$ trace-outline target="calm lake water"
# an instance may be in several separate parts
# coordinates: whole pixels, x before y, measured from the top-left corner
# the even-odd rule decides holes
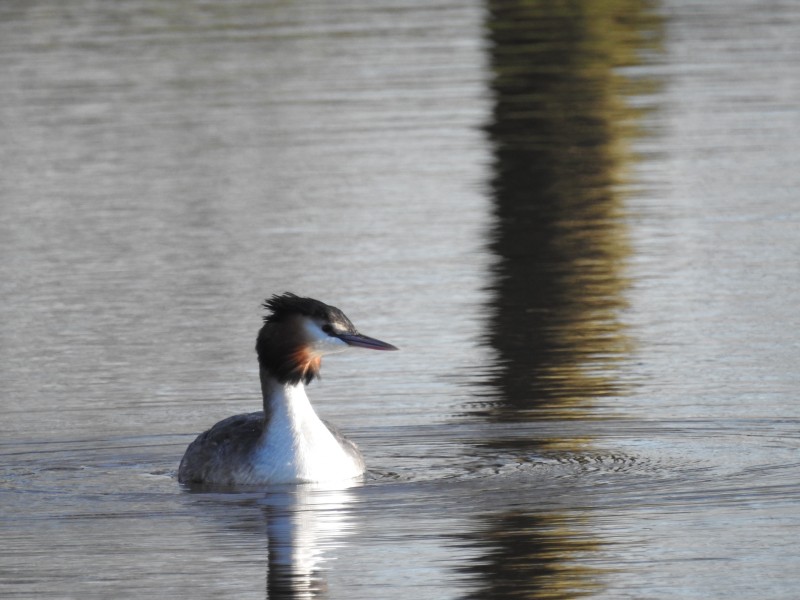
[[[611,1],[600,3],[519,2],[184,2],[7,1],[0,4],[0,432],[0,595],[4,598],[732,598],[796,598],[800,587],[800,191],[800,6],[790,2]],[[290,486],[238,493],[192,492],[176,483],[176,467],[188,442],[219,419],[261,406],[254,347],[262,298],[288,289],[341,307],[364,332],[401,346],[399,354],[356,352],[330,358],[309,393],[318,410],[359,442],[371,470],[363,483],[349,487]]]

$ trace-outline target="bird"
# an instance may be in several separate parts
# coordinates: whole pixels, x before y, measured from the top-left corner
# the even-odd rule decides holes
[[[399,349],[390,344],[361,334],[341,310],[317,300],[288,292],[268,298],[262,306],[267,310],[256,343],[264,411],[236,415],[223,420],[199,435],[188,447],[177,470],[179,483],[230,487],[240,486],[324,482],[355,479],[363,475],[366,468],[364,459],[356,444],[342,435],[338,429],[318,417],[306,394],[305,387],[319,376],[322,356],[341,352],[351,347],[391,351]]]

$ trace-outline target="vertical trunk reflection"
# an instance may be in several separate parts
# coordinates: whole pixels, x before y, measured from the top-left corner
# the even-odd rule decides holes
[[[625,266],[629,253],[621,189],[632,158],[628,146],[639,115],[626,101],[626,96],[643,91],[648,83],[622,78],[618,68],[636,64],[645,51],[657,48],[659,21],[643,0],[610,0],[606,2],[489,1],[487,15],[494,112],[488,131],[494,154],[492,187],[496,220],[490,246],[497,258],[493,276],[488,342],[498,355],[498,364],[488,378],[488,400],[475,404],[475,411],[491,422],[519,422],[546,419],[573,420],[603,416],[598,407],[602,398],[626,393],[617,369],[630,347],[619,315],[625,304]],[[499,510],[485,516],[473,540],[484,555],[465,570],[478,576],[480,586],[474,598],[570,598],[599,592],[603,576],[587,560],[604,542],[592,532],[589,513],[578,524],[575,515],[538,508],[552,504],[557,485],[528,499],[527,509]],[[515,440],[514,452],[590,451],[590,438]],[[508,443],[487,434],[487,449],[509,450]]]
[[[490,43],[494,113],[488,131],[494,154],[494,173],[491,183],[497,219],[490,246],[497,257],[492,283],[493,295],[488,343],[499,353],[499,366],[489,379],[496,400],[482,406],[492,418],[500,420],[553,417],[580,418],[601,397],[623,393],[623,387],[615,375],[615,366],[630,346],[618,316],[625,303],[625,263],[629,253],[621,189],[631,158],[628,143],[636,125],[637,111],[626,103],[626,96],[643,91],[647,83],[621,77],[618,68],[635,64],[647,47],[655,44],[656,19],[641,0],[619,0],[604,2],[489,2],[488,32]]]

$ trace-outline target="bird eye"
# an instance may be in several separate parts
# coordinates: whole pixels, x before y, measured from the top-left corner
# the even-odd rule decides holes
[[[333,334],[334,328],[329,322],[321,327],[322,331],[328,334]]]

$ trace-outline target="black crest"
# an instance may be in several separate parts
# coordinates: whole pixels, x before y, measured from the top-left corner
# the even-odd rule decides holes
[[[352,327],[349,320],[340,309],[311,298],[298,296],[290,292],[279,295],[274,295],[263,303],[263,307],[271,312],[264,317],[265,324],[279,322],[291,315],[302,315],[326,321],[335,322]]]

